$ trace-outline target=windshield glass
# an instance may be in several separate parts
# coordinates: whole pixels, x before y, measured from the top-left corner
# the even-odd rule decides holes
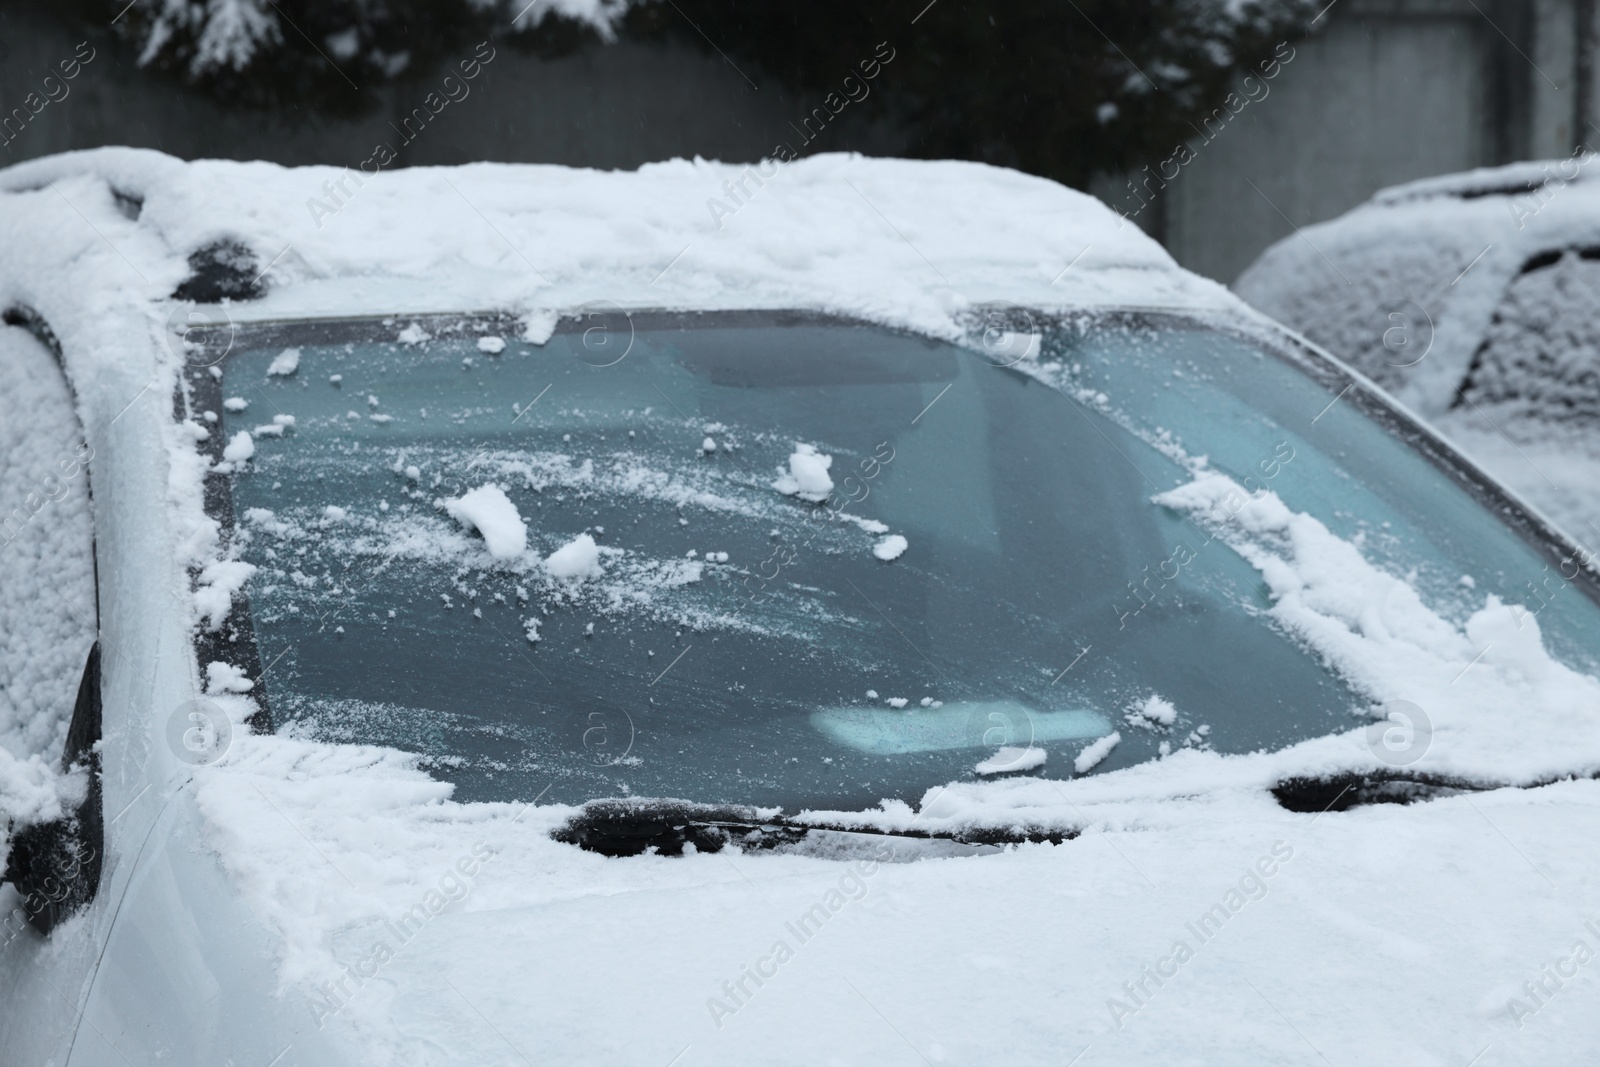
[[[1121,767],[1190,746],[1233,753],[1269,749],[1365,723],[1388,695],[1315,652],[1271,617],[1263,575],[1184,512],[1152,501],[1210,469],[1316,517],[1444,614],[1464,617],[1492,593],[1517,602],[1545,566],[1538,553],[1425,456],[1304,370],[1239,338],[1180,318],[1078,317],[969,347],[818,317],[745,314],[571,320],[540,345],[493,332],[510,324],[490,320],[291,327],[239,346],[212,379],[239,555],[258,568],[246,589],[274,727],[325,739],[379,743],[414,751],[465,800],[647,796],[800,808],[858,808],[955,780],[1021,773],[1063,778]],[[1538,615],[1552,653],[1591,672],[1600,627],[1593,602],[1571,592]]]

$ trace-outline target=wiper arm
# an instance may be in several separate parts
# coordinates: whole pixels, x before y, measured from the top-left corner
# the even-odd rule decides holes
[[[691,844],[696,852],[717,852],[730,845],[744,851],[790,851],[837,855],[848,858],[851,853],[880,851],[884,840],[896,841],[891,860],[998,850],[1004,844],[1028,842],[1060,843],[1078,836],[1078,829],[1052,829],[1035,827],[973,828],[956,831],[925,831],[907,828],[889,830],[781,815],[747,806],[702,804],[672,799],[632,798],[592,801],[553,834],[554,839],[609,856],[636,856],[652,849],[659,855],[678,856]]]

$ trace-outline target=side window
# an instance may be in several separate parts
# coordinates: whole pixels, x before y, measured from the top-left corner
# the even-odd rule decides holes
[[[1525,418],[1543,423],[1593,423],[1600,414],[1600,279],[1600,249],[1584,249],[1579,251],[1549,252],[1532,258],[1506,289],[1463,387],[1463,394],[1471,403],[1495,409],[1498,415],[1514,422]]]
[[[3,939],[10,940],[19,917],[43,932],[93,896],[99,880],[102,831],[97,752],[100,724],[96,597],[87,464],[92,455],[82,433],[68,385],[51,352],[21,327],[0,326],[0,796],[4,796],[8,765],[35,757],[63,770],[75,765],[88,771],[87,794],[74,812],[54,822],[13,825],[8,813],[0,811],[1,880],[14,883],[22,906],[5,917]]]
[[[87,466],[90,453],[79,424],[67,382],[51,353],[23,328],[0,325],[0,746],[19,759],[37,755],[54,764],[63,753],[84,663],[95,639],[96,611]]]

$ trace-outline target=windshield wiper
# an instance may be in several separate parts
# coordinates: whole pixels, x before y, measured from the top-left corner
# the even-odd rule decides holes
[[[1481,792],[1501,788],[1514,783],[1486,783],[1434,774],[1396,770],[1392,771],[1353,772],[1320,777],[1297,776],[1284,779],[1270,790],[1282,808],[1299,813],[1341,812],[1375,804],[1393,804],[1406,805],[1468,793]],[[1553,778],[1522,785],[1529,788],[1558,780]]]
[[[1003,845],[1026,842],[1059,844],[1078,836],[1080,830],[1042,827],[973,827],[955,831],[889,830],[824,820],[771,814],[752,807],[703,804],[672,799],[628,798],[591,801],[553,835],[557,840],[608,856],[634,856],[653,850],[659,855],[679,856],[691,845],[694,852],[717,852],[730,845],[742,851],[804,852],[848,857],[855,852],[881,852],[882,842],[893,841],[891,860],[1000,850]]]

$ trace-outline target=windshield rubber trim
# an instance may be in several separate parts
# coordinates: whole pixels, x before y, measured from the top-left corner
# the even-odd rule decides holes
[[[177,384],[173,413],[178,422],[189,421],[208,430],[208,436],[195,444],[209,461],[203,484],[203,504],[206,514],[218,523],[223,553],[235,542],[237,526],[228,476],[212,469],[223,459],[224,444],[219,424],[207,424],[201,413],[221,411],[223,396],[222,380],[207,368],[189,365]],[[272,733],[273,720],[248,594],[242,588],[235,593],[228,613],[216,631],[197,623],[193,641],[197,670],[203,683],[207,664],[220,661],[236,666],[257,683],[251,695],[256,699],[258,710],[244,719],[254,733]],[[192,590],[198,590],[202,569],[192,565],[188,571]]]

